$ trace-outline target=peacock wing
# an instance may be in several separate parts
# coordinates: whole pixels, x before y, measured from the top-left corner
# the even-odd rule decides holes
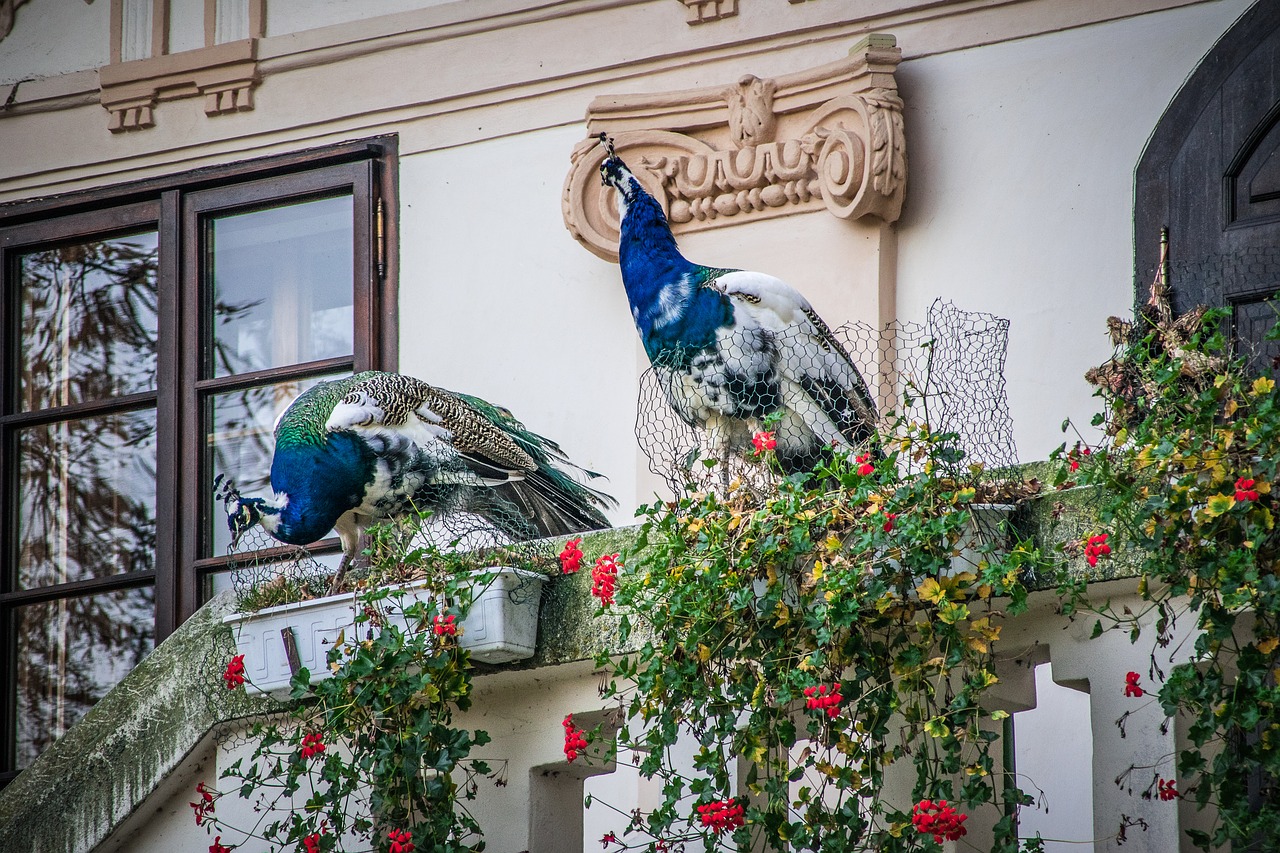
[[[755,325],[771,332],[776,350],[776,367],[781,383],[784,402],[824,444],[839,443],[860,444],[872,435],[877,418],[876,406],[864,380],[848,353],[804,296],[780,279],[761,273],[741,271],[720,276],[714,285],[733,300],[739,325]]]

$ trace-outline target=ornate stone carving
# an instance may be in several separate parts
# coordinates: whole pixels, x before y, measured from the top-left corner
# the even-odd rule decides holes
[[[679,0],[687,9],[687,22],[690,26],[735,16],[738,14],[738,0]]]
[[[872,215],[891,223],[900,213],[907,171],[901,100],[892,75],[901,55],[892,36],[875,35],[861,41],[847,60],[768,81],[747,74],[734,85],[643,96],[605,96],[593,100],[586,120],[591,137],[575,146],[562,200],[566,227],[587,249],[607,260],[616,260],[618,218],[613,198],[602,188],[597,169],[605,154],[593,136],[607,132],[638,178],[663,205],[675,232],[699,230],[760,218],[825,209],[838,217],[852,219]]]

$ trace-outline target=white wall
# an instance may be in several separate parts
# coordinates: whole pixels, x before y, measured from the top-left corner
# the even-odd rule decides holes
[[[13,30],[0,41],[0,84],[93,68],[107,63],[109,59],[110,0],[101,0],[90,5],[81,0],[33,0],[16,10]],[[8,92],[0,89],[0,103],[8,96]],[[50,33],[57,33],[57,40],[51,43]]]
[[[1063,440],[1059,422],[1068,415],[1085,429],[1097,405],[1082,373],[1111,355],[1104,322],[1108,315],[1128,316],[1132,306],[1133,172],[1147,139],[1177,89],[1216,40],[1250,4],[1248,0],[1224,1],[909,61],[898,68],[899,85],[905,101],[909,168],[908,194],[900,226],[898,312],[903,319],[920,319],[931,300],[942,295],[966,309],[992,312],[1011,320],[1007,377],[1016,438],[1022,459],[1043,458]]]
[[[529,427],[559,441],[574,461],[610,476],[602,487],[624,503],[614,521],[629,522],[638,477],[633,424],[640,351],[616,265],[606,264],[576,245],[562,223],[559,192],[569,163],[567,155],[584,131],[570,127],[406,157],[401,161],[401,272],[400,291],[401,370],[442,386],[473,393],[509,408]]]

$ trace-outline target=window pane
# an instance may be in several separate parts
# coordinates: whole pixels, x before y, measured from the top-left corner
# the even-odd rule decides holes
[[[19,769],[29,765],[40,752],[60,737],[142,659],[154,646],[154,590],[149,587],[60,600],[15,608],[12,612],[17,644],[16,707],[16,764]]]
[[[223,376],[351,354],[353,350],[353,201],[349,195],[216,218],[208,222],[207,282],[211,283],[213,298],[212,365],[206,365],[205,375]]]
[[[18,431],[19,481],[19,587],[28,588],[154,568],[156,499],[156,411],[149,409],[32,427]]]
[[[84,243],[22,255],[19,260],[21,303],[21,409],[35,410],[149,390],[155,387],[157,320],[157,234],[152,232],[132,236]]]
[[[211,429],[207,437],[208,471],[229,478],[244,496],[271,496],[270,468],[274,444],[274,426],[277,418],[297,396],[323,379],[331,379],[339,376],[324,376],[264,386],[212,396],[207,403]],[[232,543],[222,502],[215,498],[211,482],[204,491],[209,500],[207,517],[211,526],[212,553],[204,556],[224,554]],[[272,540],[263,547],[280,544]]]

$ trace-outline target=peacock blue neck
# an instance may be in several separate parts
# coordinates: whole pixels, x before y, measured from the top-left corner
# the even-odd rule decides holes
[[[717,330],[732,323],[732,309],[726,297],[716,290],[703,286],[714,271],[687,260],[680,252],[659,203],[642,190],[630,199],[620,228],[619,261],[624,284],[635,322],[650,360],[673,367],[682,366],[693,354],[714,344]]]
[[[318,445],[307,441],[278,441],[272,462],[271,483],[277,494],[287,498],[280,510],[279,523],[274,535],[291,544],[306,544],[320,539],[329,532],[342,514],[362,503],[366,486],[374,481],[376,461],[371,449],[355,435],[346,430],[326,434],[324,442]]]

